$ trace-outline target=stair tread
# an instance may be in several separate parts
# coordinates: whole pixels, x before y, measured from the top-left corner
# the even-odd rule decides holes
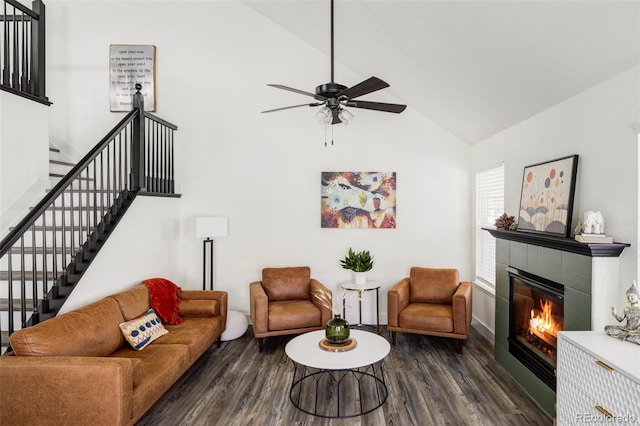
[[[12,247],[10,251],[11,254],[20,254],[21,252],[20,247]],[[61,247],[56,247],[55,250],[57,254],[61,254],[63,252],[63,248]],[[31,247],[25,247],[24,250],[25,250],[25,254],[31,254],[32,250]],[[42,254],[43,252],[43,248],[41,247],[36,247],[36,254]],[[47,247],[45,251],[49,254],[53,253],[54,249],[53,247]],[[67,247],[67,251],[68,253],[71,249]]]
[[[22,276],[22,272],[15,270],[17,271],[12,271],[11,277],[13,282],[19,281]],[[0,281],[7,281],[9,278],[9,272],[4,270],[0,272]],[[26,281],[31,281],[34,275],[32,271],[25,271],[24,276]],[[36,271],[36,280],[42,280],[44,276],[43,271]],[[47,271],[47,276],[48,280],[54,280],[54,273],[51,271]],[[60,272],[59,276],[64,273]]]
[[[70,162],[60,160],[56,160],[50,159],[49,162],[50,164],[54,164],[67,166],[71,166],[71,167],[75,166],[75,164]]]
[[[76,225],[73,229],[70,225],[67,224],[66,226],[58,225],[54,226],[56,231],[62,231],[64,230],[69,231],[73,230],[78,231],[77,227]],[[50,225],[48,225],[45,227],[41,225],[36,225],[34,228],[35,231],[44,231],[45,229],[48,231],[53,231],[54,227]],[[15,229],[15,227],[10,227],[9,230],[11,230]],[[82,230],[83,232],[84,230],[84,226]]]
[[[54,173],[50,172],[49,175],[51,177],[62,178],[66,176],[66,174]],[[81,176],[79,176],[74,179],[75,180],[91,181],[94,179]]]
[[[0,300],[0,311],[8,311],[9,305],[9,299],[7,298],[3,298],[1,299]],[[21,306],[21,299],[17,299],[13,298],[13,304],[14,310],[20,310]],[[32,310],[34,305],[33,303],[33,299],[26,299],[25,301],[26,309]]]
[[[64,193],[87,193],[85,192],[94,193],[111,193],[115,192],[113,190],[101,189],[90,188],[82,189],[75,188],[73,189],[66,189],[65,188]],[[46,192],[50,192],[52,190],[47,188]]]

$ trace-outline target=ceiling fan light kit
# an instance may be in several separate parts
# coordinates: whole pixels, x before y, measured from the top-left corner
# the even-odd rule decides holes
[[[268,84],[268,86],[297,93],[314,98],[317,102],[302,104],[262,111],[262,113],[267,113],[306,106],[312,107],[323,106],[315,115],[318,123],[327,127],[333,125],[341,123],[348,124],[353,120],[354,115],[344,107],[366,109],[394,113],[401,113],[407,105],[374,102],[353,99],[389,87],[389,84],[376,77],[371,77],[351,87],[340,84],[334,82],[334,0],[331,0],[331,82],[316,86],[315,93],[312,93],[278,84]]]

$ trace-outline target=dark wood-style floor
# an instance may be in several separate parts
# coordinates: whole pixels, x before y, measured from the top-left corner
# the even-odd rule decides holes
[[[384,373],[390,396],[382,407],[364,416],[347,419],[325,419],[312,416],[296,409],[288,398],[293,372],[293,365],[284,352],[284,347],[291,336],[267,339],[263,353],[259,353],[257,344],[250,328],[241,339],[222,343],[220,349],[213,345],[153,407],[139,421],[137,425],[410,425],[552,425],[552,420],[545,413],[494,359],[492,345],[474,329],[465,344],[463,354],[457,355],[454,340],[418,335],[398,334],[396,345],[384,362]],[[387,330],[381,334],[390,340]]]

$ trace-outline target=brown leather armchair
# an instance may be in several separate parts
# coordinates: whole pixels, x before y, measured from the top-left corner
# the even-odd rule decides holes
[[[396,332],[403,332],[453,338],[458,339],[457,352],[461,354],[464,341],[468,338],[472,312],[472,287],[470,282],[459,282],[459,272],[455,269],[447,269],[412,267],[408,278],[404,278],[388,291],[388,329],[392,336],[392,344],[395,345]]]
[[[262,281],[250,282],[250,311],[254,334],[258,340],[260,353],[263,349],[263,339],[272,336],[304,333],[325,328],[327,322],[332,316],[331,302],[333,293],[318,281],[310,277],[310,267],[285,267],[283,268],[264,268],[262,272]]]

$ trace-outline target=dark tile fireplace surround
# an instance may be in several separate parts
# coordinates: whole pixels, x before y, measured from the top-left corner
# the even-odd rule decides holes
[[[601,330],[611,321],[610,306],[617,304],[618,258],[628,244],[622,243],[604,244],[590,244],[580,243],[572,239],[525,232],[499,230],[486,228],[496,239],[496,295],[495,318],[495,358],[538,403],[550,416],[554,418],[555,388],[555,351],[553,337],[535,336],[532,332],[520,333],[518,324],[524,324],[530,320],[513,318],[528,315],[534,309],[539,310],[542,304],[552,299],[555,304],[553,315],[561,330]],[[514,298],[518,304],[526,303],[527,308],[511,316],[511,302]],[[514,280],[515,291],[511,289]]]

